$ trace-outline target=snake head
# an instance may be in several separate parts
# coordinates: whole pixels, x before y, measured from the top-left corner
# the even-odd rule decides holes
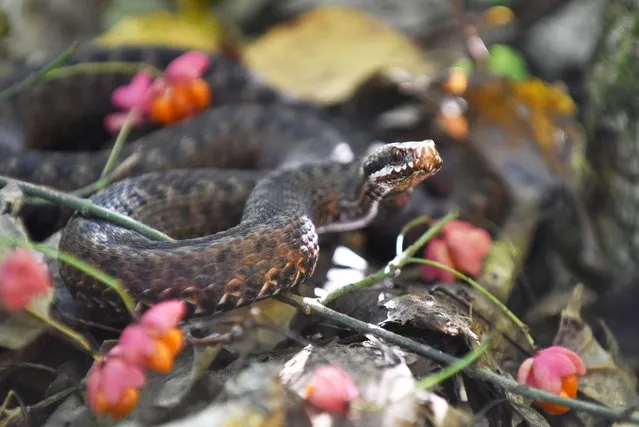
[[[432,140],[391,143],[383,145],[372,152],[365,159],[363,165],[364,177],[370,184],[380,189],[383,194],[408,191],[413,187],[434,174],[441,168],[443,162]]]

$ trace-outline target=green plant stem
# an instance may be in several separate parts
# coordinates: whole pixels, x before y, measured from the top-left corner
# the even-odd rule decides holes
[[[90,200],[81,198],[74,196],[48,188],[3,176],[0,176],[0,186],[5,186],[11,183],[15,183],[26,195],[43,199],[67,207],[78,210],[84,214],[91,214],[95,216],[123,226],[135,231],[153,240],[160,241],[175,241],[165,234],[155,229],[116,212],[94,204]]]
[[[436,261],[418,258],[409,258],[407,262],[430,266],[449,272],[465,282],[476,290],[498,307],[501,311],[505,313],[522,332],[532,347],[532,349],[536,347],[534,340],[529,333],[526,325],[496,297],[488,291],[478,282],[454,269],[447,266]]]
[[[5,100],[17,93],[33,85],[42,79],[46,77],[46,75],[68,60],[71,55],[76,51],[78,43],[74,43],[39,71],[32,73],[23,80],[11,86],[0,93],[0,100]]]
[[[138,114],[138,110],[134,108],[129,113],[126,118],[113,146],[99,179],[92,183],[86,186],[68,193],[67,194],[79,197],[87,197],[104,188],[112,182],[112,176],[110,175],[116,164],[119,156],[129,134],[133,123],[135,114]],[[36,204],[39,202],[45,204],[49,202],[41,199],[35,199],[32,203]],[[121,165],[122,166],[127,164],[128,159]]]
[[[28,309],[25,311],[31,316],[43,323],[54,329],[67,338],[71,342],[77,345],[81,349],[92,355],[95,361],[97,359],[96,352],[85,338],[77,332],[64,324],[50,317],[43,317],[34,310]]]
[[[401,256],[401,253],[404,251],[403,247],[405,236],[410,230],[419,225],[432,223],[432,219],[428,216],[421,216],[413,219],[403,226],[396,240],[396,256]]]
[[[119,62],[113,61],[111,62],[88,62],[66,66],[48,70],[44,76],[45,79],[52,79],[69,77],[75,74],[93,74],[118,72],[129,73],[134,73],[143,70],[149,71],[153,77],[158,77],[163,75],[162,71],[148,64],[142,63]]]
[[[94,182],[86,186],[73,191],[67,194],[82,198],[90,196],[96,192],[104,188],[112,182],[109,176],[105,176],[107,177],[100,178]],[[33,204],[41,200],[43,204],[49,202],[39,199],[33,199]]]
[[[451,273],[458,278],[462,280],[475,289],[494,304],[511,319],[516,326],[522,331],[531,346],[535,348],[534,340],[529,333],[526,325],[513,313],[497,298],[483,287],[480,283],[465,275],[445,265],[435,261],[419,258],[414,258],[410,255],[412,257],[404,260],[408,263],[414,263],[424,265],[432,266]],[[402,256],[404,236],[412,229],[416,226],[427,223],[431,220],[427,217],[418,217],[407,223],[402,229],[396,241],[396,250],[397,256]],[[439,223],[435,225],[439,230],[444,224]],[[431,229],[426,233],[430,235]]]
[[[417,387],[426,390],[430,389],[467,368],[476,360],[488,350],[491,344],[492,337],[489,336],[477,347],[460,359],[458,363],[451,364],[435,373],[424,378],[418,381]]]
[[[99,180],[107,180],[109,174],[115,166],[120,153],[128,136],[136,115],[140,113],[137,108],[132,108],[128,114],[119,132],[115,142],[100,176]]]
[[[114,290],[120,297],[130,313],[133,315],[135,314],[135,302],[126,288],[121,283],[118,279],[103,272],[97,269],[84,261],[66,253],[50,248],[45,245],[31,243],[32,248],[50,257],[56,258],[85,273],[95,278]]]
[[[336,299],[356,290],[368,287],[399,271],[407,262],[426,242],[439,233],[445,224],[457,218],[459,214],[455,212],[447,215],[440,220],[435,224],[414,243],[398,255],[382,269],[370,275],[358,282],[347,285],[332,292],[323,297],[320,301],[321,304],[325,305]],[[417,225],[417,219],[410,222]]]
[[[289,294],[285,294],[275,297],[297,307],[306,313],[312,313],[331,320],[363,334],[370,334],[421,355],[449,365],[462,362],[459,358],[450,355],[431,347],[394,333],[375,325],[358,320],[333,310],[325,306],[317,300],[312,298],[305,298]],[[510,392],[525,396],[537,401],[545,401],[562,405],[600,416],[613,421],[627,421],[639,426],[639,413],[635,412],[629,413],[627,409],[615,409],[581,400],[564,398],[542,390],[536,389],[497,374],[487,369],[470,367],[465,370],[469,375],[492,383]]]
[[[68,193],[77,197],[88,197],[112,183],[114,179],[114,177],[121,176],[120,173],[127,170],[130,167],[137,161],[137,155],[132,155],[127,158],[111,173],[86,186]],[[35,203],[38,201],[42,201],[42,203],[48,203],[48,202],[40,199],[36,199],[31,203]]]

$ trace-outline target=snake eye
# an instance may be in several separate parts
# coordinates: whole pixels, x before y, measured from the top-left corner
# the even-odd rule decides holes
[[[400,162],[404,160],[404,157],[403,153],[400,149],[396,148],[392,148],[390,152],[391,160],[394,162]]]

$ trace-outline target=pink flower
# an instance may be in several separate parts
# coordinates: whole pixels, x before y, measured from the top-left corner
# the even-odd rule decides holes
[[[128,110],[138,107],[144,109],[145,105],[148,101],[148,92],[151,86],[152,80],[151,74],[147,70],[142,70],[137,73],[129,84],[118,88],[113,92],[112,99],[113,105],[118,108]]]
[[[154,119],[151,109],[157,97],[172,98],[175,86],[180,86],[187,89],[187,93],[194,93],[193,99],[187,99],[188,106],[179,105],[181,109],[191,114],[200,110],[210,102],[209,87],[201,78],[209,65],[209,57],[201,52],[189,51],[171,61],[167,67],[164,76],[152,80],[151,74],[145,70],[139,71],[128,85],[121,86],[114,91],[112,97],[112,105],[121,111],[112,113],[106,116],[104,122],[105,128],[112,134],[118,133],[130,112],[135,109],[134,125],[140,126],[150,116]],[[179,111],[183,114],[174,114],[182,118],[185,114]],[[184,98],[179,101],[183,102]]]
[[[435,237],[428,244],[425,251],[425,258],[436,261],[449,267],[454,268],[454,263],[446,243],[443,239]],[[455,281],[455,276],[451,273],[432,266],[423,266],[421,277],[429,281],[438,279],[445,283],[451,283]]]
[[[192,80],[197,78],[201,78],[209,65],[209,57],[202,52],[194,51],[189,51],[170,62],[165,71],[166,78],[170,81],[188,80]]]
[[[149,368],[161,373],[167,373],[171,371],[175,357],[183,346],[184,340],[183,335],[177,326],[184,316],[186,309],[184,302],[176,300],[169,300],[157,304],[148,310],[142,317],[139,324],[132,324],[126,327],[120,337],[119,342],[122,358],[132,365],[144,368]]]
[[[154,349],[154,342],[152,338],[144,328],[138,324],[130,324],[122,332],[118,341],[118,345],[121,349],[122,358],[132,365],[142,367],[142,368],[146,367],[148,357],[152,356]]]
[[[162,334],[175,327],[183,318],[186,312],[186,306],[184,302],[180,300],[167,300],[153,306],[144,313],[140,320],[141,325],[157,334]]]
[[[310,382],[305,389],[305,400],[315,408],[325,412],[338,413],[345,415],[348,411],[351,403],[359,397],[359,390],[349,374],[337,367],[329,365],[317,368],[313,374]]]
[[[137,404],[139,397],[139,390],[145,383],[146,379],[141,369],[129,364],[119,356],[120,350],[117,345],[100,361],[96,362],[90,371],[87,386],[87,396],[91,409],[98,414],[110,414],[117,419],[127,415]]]
[[[49,291],[52,286],[51,278],[47,266],[35,258],[34,254],[25,249],[19,248],[7,255],[0,265],[0,303],[5,310],[10,311],[19,311],[23,310],[29,306],[33,299]]]
[[[518,382],[565,397],[573,398],[577,396],[578,382],[577,376],[583,376],[586,372],[586,368],[580,356],[567,348],[560,346],[552,346],[536,353],[533,357],[526,359],[520,366],[517,377]],[[547,402],[537,402],[536,404],[550,414],[560,414],[569,411],[568,407]]]
[[[139,323],[130,324],[123,330],[117,345],[110,350],[104,358],[94,364],[90,371],[87,387],[87,395],[92,410],[99,414],[110,414],[115,418],[120,418],[131,412],[138,402],[139,396],[138,389],[145,384],[144,370],[148,368],[161,373],[167,373],[172,369],[175,357],[184,345],[184,337],[177,325],[185,315],[186,307],[183,301],[169,300],[157,304],[148,310],[142,317]]]
[[[489,234],[484,230],[464,221],[455,220],[446,224],[439,235],[429,241],[425,250],[425,258],[441,263],[470,276],[476,276],[481,273],[483,266],[483,261],[490,251],[492,244],[492,240]],[[451,283],[455,281],[455,276],[451,273],[432,266],[422,266],[422,278],[426,280],[439,280],[445,283]]]
[[[133,120],[135,125],[141,125],[144,121],[144,113],[148,110],[152,95],[151,86],[151,81],[152,77],[148,71],[142,70],[135,75],[131,82],[127,85],[118,87],[113,93],[112,98],[112,102],[115,107],[124,110],[123,112],[117,112],[106,115],[104,124],[106,128],[110,133],[115,134],[119,132],[132,109],[137,109]]]

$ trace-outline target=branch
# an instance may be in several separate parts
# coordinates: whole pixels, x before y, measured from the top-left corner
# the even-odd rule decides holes
[[[90,200],[77,197],[42,186],[29,183],[4,176],[0,176],[0,186],[3,187],[11,183],[15,183],[23,192],[29,196],[36,197],[64,206],[80,211],[83,214],[91,214],[97,217],[102,218],[135,231],[153,240],[160,241],[174,241],[169,236],[153,228],[134,220],[129,217],[97,205]]]
[[[405,250],[399,254],[384,267],[375,273],[366,277],[360,281],[340,288],[324,296],[320,301],[321,304],[326,305],[334,300],[359,289],[368,287],[394,274],[411,261],[411,257],[428,241],[438,233],[439,233],[445,224],[457,218],[459,213],[455,212],[447,215],[440,220],[417,240]],[[403,233],[414,225],[423,222],[423,219],[419,218],[410,222],[402,231],[398,240],[403,241]]]
[[[306,313],[312,313],[341,324],[363,334],[372,334],[389,342],[424,356],[448,365],[463,363],[460,359],[424,344],[419,343],[413,340],[394,333],[375,325],[361,321],[326,307],[317,300],[312,298],[305,298],[289,294],[275,296],[276,298],[297,307]],[[600,416],[613,421],[624,421],[639,425],[639,413],[635,412],[629,413],[628,409],[615,409],[581,400],[564,398],[554,394],[528,386],[497,374],[485,368],[469,368],[465,371],[470,375],[489,382],[511,392],[528,397],[536,401],[544,401],[562,405]]]

